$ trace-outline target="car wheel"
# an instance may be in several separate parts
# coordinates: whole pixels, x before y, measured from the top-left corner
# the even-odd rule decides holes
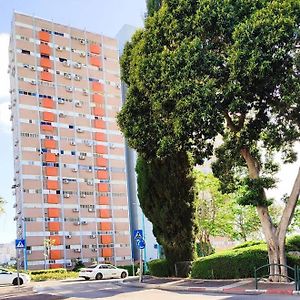
[[[90,278],[88,277],[84,277],[85,280],[90,280]]]
[[[101,280],[103,277],[102,273],[97,273],[96,277],[94,278],[97,280]]]
[[[13,282],[11,283],[16,286],[17,284],[18,286],[18,278],[14,278]],[[19,284],[22,285],[23,283],[23,279],[21,278],[19,278]]]
[[[127,273],[126,272],[122,272],[121,274],[121,278],[126,278],[127,277]]]

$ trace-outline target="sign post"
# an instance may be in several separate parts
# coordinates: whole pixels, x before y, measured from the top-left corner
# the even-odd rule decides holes
[[[20,265],[19,267],[20,263],[20,250],[25,249],[25,240],[23,239],[16,239],[15,241],[15,245],[17,252],[17,276],[18,288],[20,288],[20,282],[19,271]]]
[[[140,249],[140,265],[139,280],[140,284],[142,282],[143,270],[143,259],[142,261],[143,254],[143,250],[145,247],[145,240],[143,238],[143,230],[134,230],[134,239],[136,240],[136,244],[139,249]]]

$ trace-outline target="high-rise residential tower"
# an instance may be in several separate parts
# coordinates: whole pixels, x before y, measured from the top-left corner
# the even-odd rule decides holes
[[[124,149],[124,140],[116,123],[116,114],[122,105],[120,84],[117,40],[108,37],[18,13],[14,13],[10,43],[11,107],[15,165],[15,183],[17,238],[26,238],[26,250],[21,260],[25,268],[32,269],[65,267],[71,267],[77,258],[88,264],[94,262],[107,261],[119,265],[131,263],[131,250]]]

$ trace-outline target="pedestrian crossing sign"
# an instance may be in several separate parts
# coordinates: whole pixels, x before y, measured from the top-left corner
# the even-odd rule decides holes
[[[139,240],[143,239],[143,230],[134,230],[134,234],[133,235],[135,240]]]
[[[16,239],[15,242],[16,249],[24,249],[25,247],[25,239]]]

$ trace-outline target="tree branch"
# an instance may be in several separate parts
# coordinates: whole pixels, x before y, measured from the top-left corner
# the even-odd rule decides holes
[[[234,123],[228,112],[229,111],[224,111],[223,114],[226,120],[227,125],[230,130],[236,133],[240,131],[244,125],[245,118],[245,114],[243,113],[242,112],[238,118],[238,123],[237,125],[235,124]]]
[[[287,229],[290,224],[296,207],[300,192],[300,169],[299,167],[298,173],[294,182],[293,188],[283,212],[277,231],[278,236],[280,241],[280,238],[285,238],[286,233]]]

